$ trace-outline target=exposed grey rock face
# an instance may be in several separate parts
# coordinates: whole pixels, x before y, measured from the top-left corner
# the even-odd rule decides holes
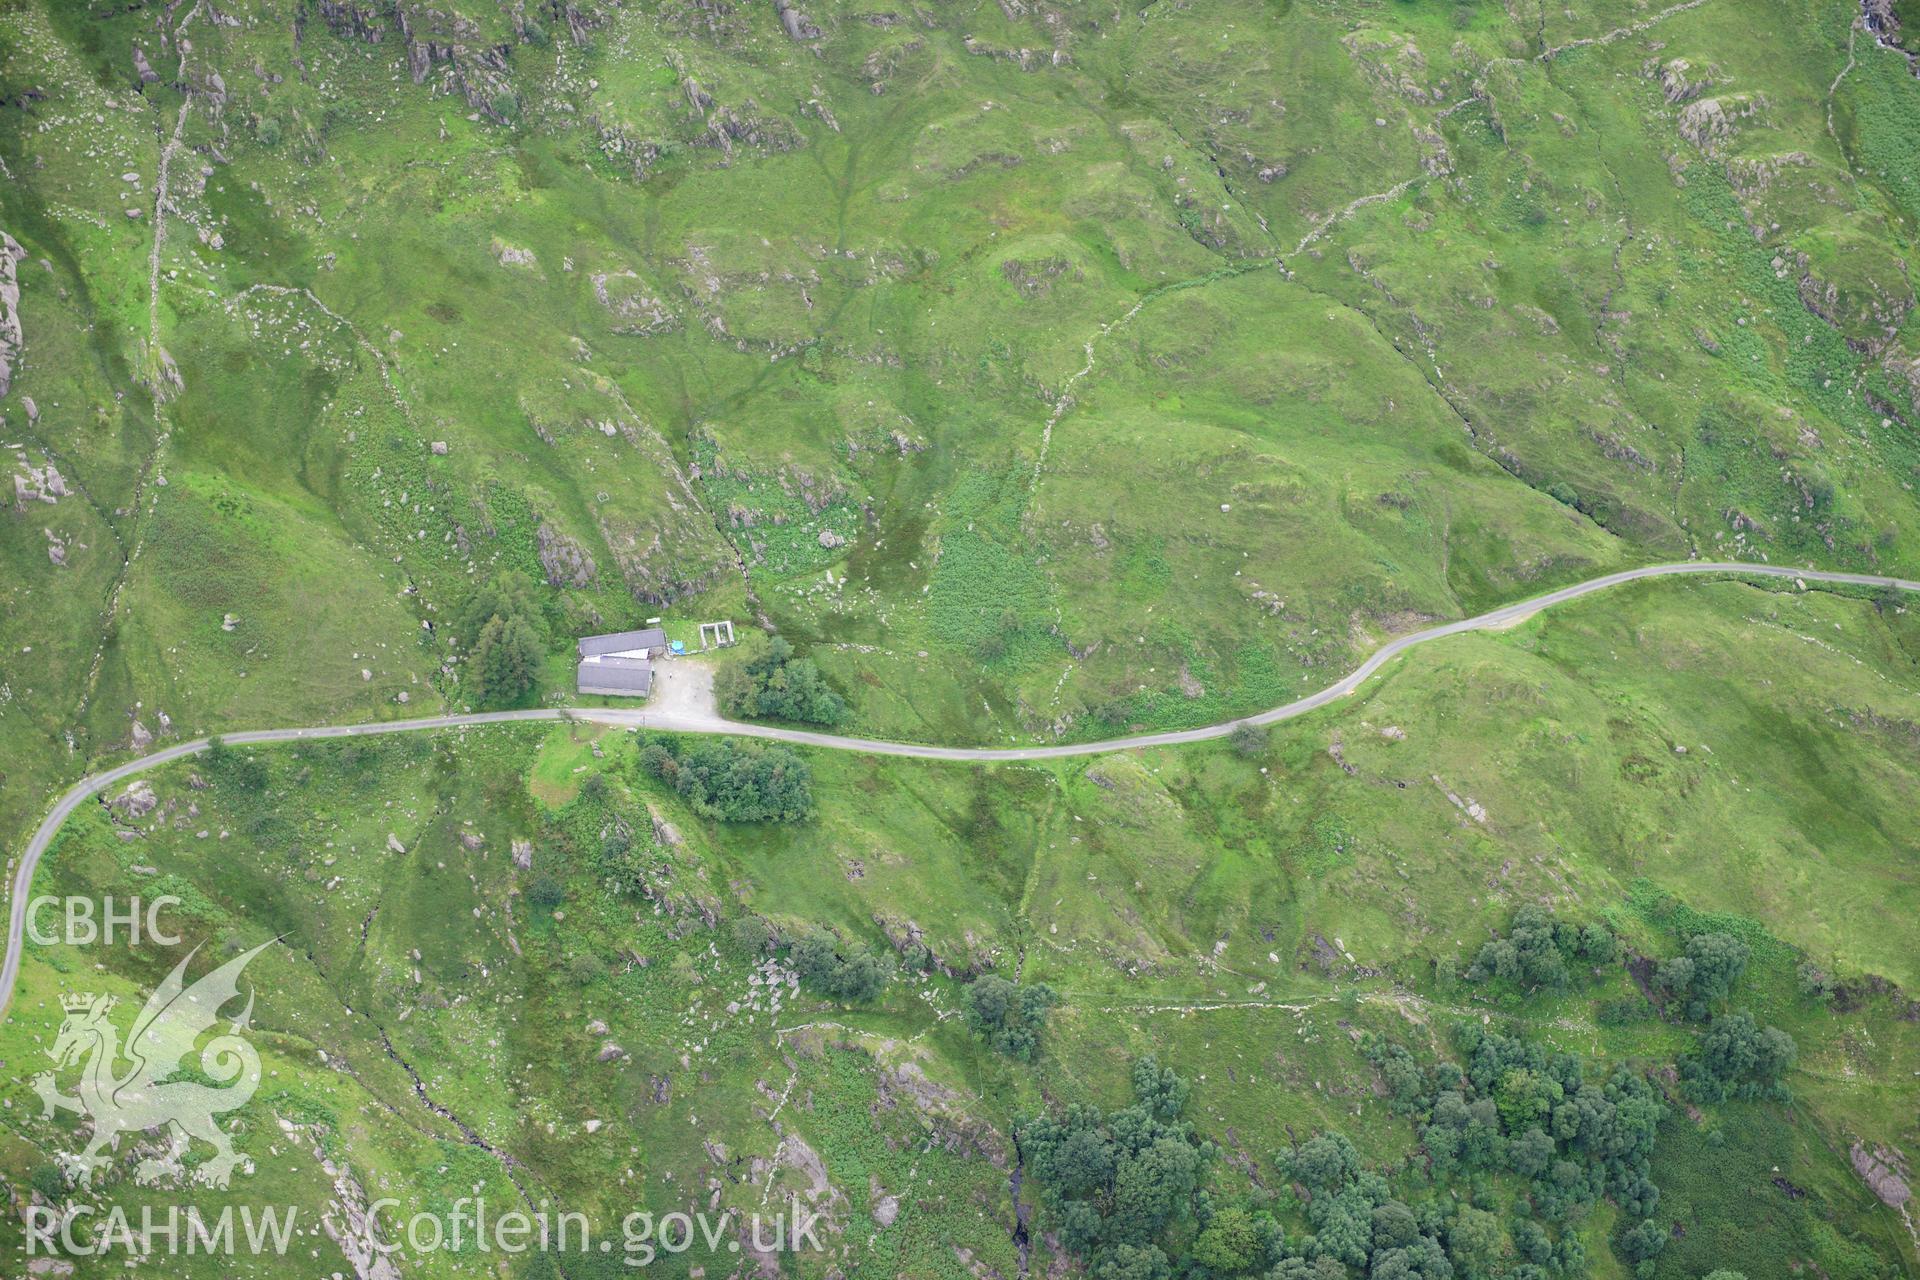
[[[613,330],[618,333],[653,334],[672,331],[680,327],[680,320],[662,300],[648,291],[638,275],[629,269],[618,272],[596,273],[590,277],[596,300],[617,320]]]
[[[542,521],[536,532],[539,559],[545,571],[548,585],[583,587],[591,583],[596,573],[596,565],[576,541]]]
[[[505,242],[496,238],[491,245],[495,258],[504,266],[515,267],[537,267],[537,256],[533,250]]]
[[[158,805],[158,799],[148,782],[136,779],[121,795],[110,802],[109,806],[119,817],[130,820],[144,817]]]
[[[1674,58],[1658,66],[1655,73],[1667,102],[1677,105],[1695,100],[1712,84],[1712,72],[1697,67],[1686,58]]]
[[[774,7],[784,30],[791,39],[801,41],[817,39],[821,34],[820,28],[809,20],[787,0],[775,0]]]
[[[1900,1208],[1911,1198],[1911,1190],[1902,1175],[1904,1171],[1904,1162],[1899,1151],[1877,1145],[1870,1152],[1863,1143],[1856,1141],[1851,1145],[1850,1154],[1851,1162],[1856,1172],[1879,1199],[1889,1207]]]
[[[22,464],[23,470],[14,475],[15,501],[22,506],[33,500],[53,504],[70,493],[63,478],[52,463],[48,462],[45,466],[37,467],[27,463]]]
[[[23,248],[6,232],[0,230],[0,397],[4,397],[10,389],[13,367],[25,343],[19,315],[19,289],[16,273],[17,263],[26,257]],[[30,417],[38,415],[29,410]]]
[[[144,51],[136,44],[132,49],[132,61],[136,74],[143,85],[156,83],[159,79]]]
[[[1761,114],[1769,104],[1763,95],[1737,93],[1692,101],[1681,111],[1678,128],[1684,137],[1709,154],[1717,154],[1721,146],[1738,132],[1743,123]]]

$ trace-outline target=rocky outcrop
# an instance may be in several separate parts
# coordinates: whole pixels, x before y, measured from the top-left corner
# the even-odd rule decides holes
[[[598,15],[581,9],[578,5],[562,0],[549,0],[548,11],[557,24],[565,28],[572,43],[577,46],[587,45],[590,33],[600,20]]]
[[[490,249],[494,257],[502,266],[515,267],[536,268],[538,264],[537,256],[533,250],[522,246],[515,245],[494,237],[491,242]]]
[[[1697,67],[1686,58],[1674,58],[1657,66],[1654,72],[1667,102],[1677,105],[1689,102],[1701,96],[1717,78],[1711,69]]]
[[[1341,41],[1367,81],[1379,92],[1423,104],[1441,101],[1446,97],[1445,80],[1433,85],[1427,84],[1428,63],[1413,38],[1401,32],[1368,27],[1347,34]]]
[[[550,586],[585,587],[591,583],[597,573],[594,561],[575,540],[543,521],[536,531],[538,556]]]
[[[17,264],[25,258],[25,251],[9,234],[0,230],[0,397],[4,397],[10,389],[13,369],[24,346],[24,336],[19,313],[19,288],[17,278]]]
[[[1855,1172],[1885,1205],[1898,1209],[1905,1205],[1911,1197],[1911,1189],[1906,1179],[1909,1175],[1903,1154],[1896,1149],[1877,1144],[1870,1150],[1857,1139],[1850,1147],[1850,1159]]]
[[[662,148],[657,142],[639,136],[622,126],[602,120],[598,113],[587,117],[589,126],[595,130],[602,153],[627,165],[634,180],[645,180],[663,153]]]
[[[809,20],[787,0],[774,0],[774,8],[784,31],[794,41],[807,41],[818,39],[822,34],[820,28]]]
[[[23,469],[14,475],[14,494],[16,503],[22,507],[33,501],[55,504],[62,497],[68,496],[69,491],[57,468],[50,462],[38,467],[25,462],[23,458],[20,464]]]
[[[113,811],[116,817],[124,821],[136,820],[145,816],[157,806],[158,800],[149,783],[144,780],[136,780],[130,784],[124,792],[109,803],[108,807]]]
[[[1896,0],[1862,0],[1863,23],[1882,45],[1905,53],[1911,65],[1920,75],[1920,47],[1913,32],[1904,31],[1896,10]]]
[[[648,291],[640,277],[630,269],[617,272],[595,273],[590,278],[596,299],[614,318],[613,332],[634,335],[651,335],[675,331],[680,327],[680,320],[662,300]]]
[[[1742,125],[1760,115],[1768,105],[1764,95],[1739,93],[1700,99],[1689,104],[1680,112],[1679,129],[1683,136],[1702,150],[1712,154],[1739,132]]]
[[[1034,260],[1006,259],[1001,264],[1002,275],[1015,289],[1023,299],[1031,300],[1045,297],[1051,290],[1055,281],[1069,275],[1077,281],[1084,274],[1068,259],[1058,255]]]
[[[374,2],[360,3],[355,0],[319,0],[318,11],[321,20],[335,36],[377,44],[384,36],[387,25]]]
[[[704,131],[690,140],[694,146],[717,148],[730,160],[736,144],[765,153],[796,150],[804,141],[789,122],[777,116],[762,116],[756,103],[750,97],[736,107],[718,101],[676,61],[674,65],[680,80],[680,87],[688,105],[704,127]]]

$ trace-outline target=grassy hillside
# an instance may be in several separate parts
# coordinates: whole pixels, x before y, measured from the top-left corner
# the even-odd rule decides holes
[[[1624,563],[1709,554],[1912,571],[1911,127],[1920,106],[1902,54],[1862,34],[1848,5],[1539,8],[1433,4],[969,5],[924,9],[809,6],[790,35],[773,9],[357,0],[154,7],[14,1],[0,11],[0,225],[18,242],[23,348],[1,411],[19,472],[55,465],[68,494],[13,505],[7,651],[36,654],[0,718],[28,796],[164,712],[181,731],[464,700],[447,635],[422,631],[500,567],[534,576],[569,627],[726,616],[777,627],[824,665],[866,729],[939,741],[1033,738],[1200,722],[1270,704],[1416,619],[1452,616]]]
[[[1051,742],[1226,721],[1323,686],[1391,635],[1631,565],[1696,557],[1919,574],[1920,352],[1911,261],[1920,223],[1920,14],[1909,1],[1196,0],[1192,3],[616,3],[612,0],[0,0],[0,643],[0,832],[14,848],[62,785],[105,763],[205,732],[429,714],[482,702],[458,620],[484,583],[511,587],[546,646],[520,704],[568,702],[572,636],[663,616],[676,638],[713,618],[784,636],[848,704],[847,732],[947,743]],[[826,1257],[663,1256],[664,1274],[1171,1277],[1143,1253],[1094,1257],[1085,1216],[1015,1138],[1037,1114],[1126,1107],[1143,1053],[1191,1082],[1168,1170],[1206,1140],[1204,1188],[1160,1234],[1182,1276],[1303,1275],[1225,1228],[1258,1220],[1331,1257],[1344,1207],[1388,1191],[1451,1249],[1453,1275],[1912,1276],[1920,1255],[1891,1188],[1918,1143],[1914,807],[1920,632],[1897,599],[1677,580],[1618,590],[1508,631],[1421,648],[1349,700],[1262,738],[1028,766],[970,768],[819,753],[756,762],[812,786],[804,822],[719,822],[713,792],[749,774],[581,725],[229,752],[156,772],[151,795],[79,812],[42,869],[47,893],[176,895],[199,965],[279,936],[252,972],[262,1087],[236,1121],[249,1201],[300,1205],[307,1270],[379,1276],[363,1216],[370,1203],[558,1205],[614,1226],[629,1209],[772,1208],[790,1191],[826,1215]],[[1522,1143],[1539,1063],[1449,1091],[1478,1029],[1574,1056],[1589,1083],[1622,1068],[1666,1099],[1645,1177],[1565,1209],[1592,1170],[1567,1159],[1443,1167],[1439,1093],[1505,1104],[1497,1153]],[[1,1042],[0,1173],[15,1210],[69,1194],[46,1153],[72,1144],[31,1088],[75,988],[137,1001],[176,961],[170,950],[32,944]],[[1710,1102],[1693,1077],[1714,1028],[1687,1016],[1660,964],[1723,934],[1751,958],[1717,1016],[1744,1008],[1799,1046],[1783,1086]],[[1617,942],[1560,989],[1473,976],[1480,948],[1531,903]],[[998,1053],[968,1025],[985,974],[1054,992],[1032,1062]],[[620,1252],[541,1260],[412,1248],[401,1274],[626,1275]],[[1292,1152],[1334,1128],[1386,1182],[1308,1185]],[[1338,1266],[1422,1276],[1391,1210]],[[202,1188],[135,1186],[131,1140],[106,1176],[117,1204],[230,1201]],[[161,1273],[233,1274],[201,1258]]]
[[[182,933],[220,955],[281,934],[251,972],[266,1080],[236,1129],[257,1173],[197,1202],[292,1203],[343,1222],[357,1196],[445,1208],[460,1194],[545,1198],[607,1224],[633,1208],[757,1207],[790,1186],[828,1214],[827,1257],[797,1258],[796,1274],[1016,1275],[1010,1134],[1018,1116],[1074,1102],[1123,1103],[1129,1060],[1148,1051],[1193,1081],[1186,1117],[1223,1150],[1210,1181],[1217,1201],[1267,1203],[1296,1242],[1307,1230],[1274,1155],[1326,1127],[1344,1131],[1379,1168],[1421,1151],[1368,1049],[1390,1039],[1428,1062],[1450,1057],[1456,1028],[1486,1025],[1582,1057],[1593,1079],[1619,1065],[1650,1073],[1672,1101],[1653,1153],[1664,1249],[1650,1274],[1690,1278],[1729,1264],[1754,1277],[1803,1268],[1868,1277],[1913,1273],[1907,1230],[1852,1171],[1851,1146],[1914,1149],[1913,849],[1905,824],[1919,696],[1911,616],[1832,596],[1704,584],[1629,596],[1414,655],[1352,703],[1276,730],[1266,747],[1165,750],[1032,767],[973,768],[811,754],[817,816],[796,826],[708,823],[636,765],[637,740],[621,731],[504,729],[208,756],[154,776],[155,809],[138,817],[91,809],[67,829],[43,872],[47,892],[180,894]],[[1646,970],[1702,930],[1732,932],[1752,949],[1733,1001],[1798,1042],[1790,1102],[1688,1103],[1670,1070],[1701,1031],[1641,995]],[[1524,903],[1613,929],[1625,955],[1558,993],[1469,978],[1469,961]],[[56,991],[88,985],[134,997],[176,960],[173,950],[31,947],[2,1056],[36,1064],[60,1016]],[[984,972],[1049,983],[1061,996],[1031,1064],[995,1055],[965,1029],[965,982]],[[821,930],[890,958],[895,973],[877,1000],[844,1004],[795,986],[765,942]],[[74,1126],[45,1122],[24,1083],[9,1089],[3,1164],[16,1196]],[[1610,1243],[1623,1222],[1606,1204],[1557,1228],[1582,1241],[1594,1275],[1628,1275]],[[1400,1173],[1409,1198],[1461,1195],[1503,1214],[1526,1199],[1507,1177],[1477,1188]],[[1028,1184],[1033,1272],[1063,1248],[1040,1191]],[[407,1274],[473,1273],[487,1258],[441,1253],[403,1259]],[[654,1264],[670,1274],[734,1265],[693,1252]],[[325,1235],[311,1240],[321,1271],[349,1269]],[[119,1180],[120,1202],[183,1194]],[[1825,974],[1831,996],[1804,994],[1803,961]]]

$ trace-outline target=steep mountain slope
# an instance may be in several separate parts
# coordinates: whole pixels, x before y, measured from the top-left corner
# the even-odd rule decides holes
[[[814,652],[872,730],[955,741],[1195,722],[1266,704],[1412,619],[1449,616],[1606,567],[1698,551],[1910,570],[1913,189],[1903,163],[1916,101],[1904,58],[1837,3],[1768,11],[1745,23],[1710,5],[1563,14],[1467,5],[940,6],[287,3],[11,6],[5,11],[2,226],[18,244],[22,344],[2,411],[24,485],[4,533],[14,574],[9,643],[53,665],[16,688],[5,732],[45,746],[76,725],[78,756],[126,742],[136,708],[196,728],[459,697],[443,636],[410,638],[497,566],[528,571],[585,627],[659,611],[765,620]],[[30,479],[52,464],[66,497]]]

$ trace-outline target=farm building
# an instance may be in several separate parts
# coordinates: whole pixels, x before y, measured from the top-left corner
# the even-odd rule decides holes
[[[581,694],[645,697],[650,693],[652,678],[651,662],[648,658],[608,655],[583,659],[577,666],[577,689]]]
[[[649,629],[583,637],[576,644],[579,661],[576,674],[577,691],[583,694],[644,697],[650,693],[652,680],[652,659],[666,652],[667,642],[662,629]]]
[[[582,637],[577,641],[577,654],[583,659],[613,655],[650,658],[660,656],[665,652],[667,643],[664,631],[659,628],[643,629]]]

